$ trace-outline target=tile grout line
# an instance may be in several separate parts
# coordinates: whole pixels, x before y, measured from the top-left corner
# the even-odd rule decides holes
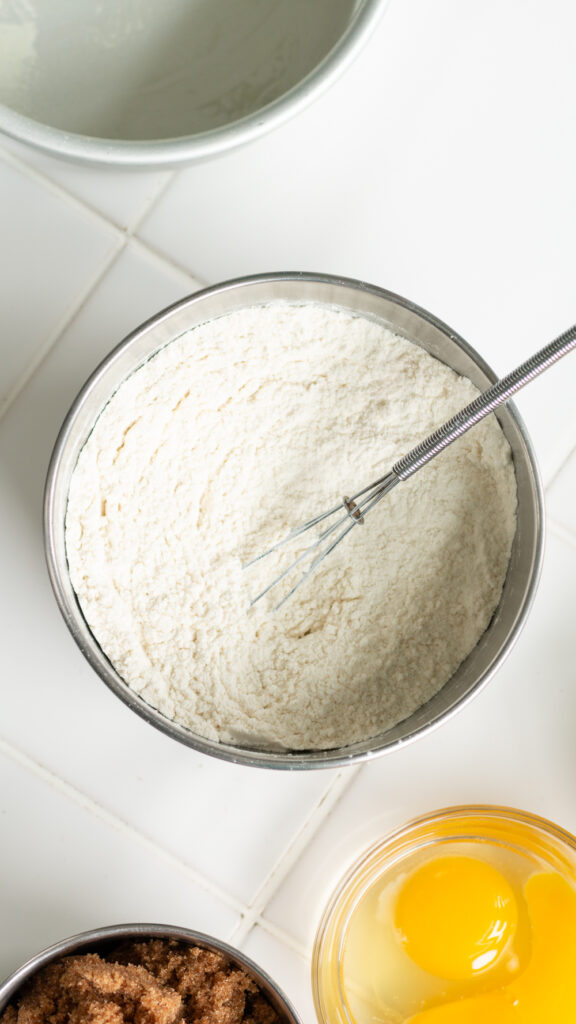
[[[303,959],[309,963],[311,961],[315,936],[313,938],[311,943],[307,942],[302,942],[290,933],[274,923],[262,918],[257,921],[256,924],[278,941],[282,943]],[[320,922],[320,916],[316,924],[319,926]]]
[[[176,178],[178,171],[175,169],[167,172],[167,176],[150,200],[139,213],[133,219],[127,227],[127,232],[131,237],[135,237],[135,232],[139,229],[145,219],[151,212]]]
[[[359,772],[362,766],[349,766],[339,771],[337,775],[291,840],[288,846],[278,859],[255,895],[232,934],[234,942],[243,943],[254,926],[264,922],[263,914],[271,899],[314,836]]]
[[[115,248],[106,258],[102,266],[76,299],[55,329],[44,343],[39,348],[6,397],[0,404],[0,422],[7,413],[14,402],[42,365],[47,357],[109,272],[122,253],[130,247],[143,250],[149,257],[185,278],[192,288],[185,295],[193,294],[207,286],[188,271],[152,248],[138,238],[126,235],[124,238],[120,237]]]
[[[136,233],[167,191],[176,178],[179,170],[175,168],[144,210],[135,218],[129,233],[130,240],[138,245],[147,253],[179,273],[198,283],[201,288],[205,286],[204,278],[193,272],[173,258],[148,242],[144,240]]]
[[[0,159],[14,167],[33,181],[42,186],[48,191],[88,217],[98,222],[99,226],[117,234],[121,236],[126,235],[126,231],[91,204],[76,196],[66,188],[9,150],[3,148],[0,152]]]
[[[115,262],[126,247],[127,241],[119,237],[114,248],[105,258],[102,264],[86,286],[79,293],[48,338],[39,348],[34,355],[26,368],[20,375],[4,401],[0,405],[0,421],[5,416],[16,399],[42,365],[61,337],[78,315],[87,301],[102,281]]]
[[[179,172],[174,170],[145,207],[126,227],[122,227],[87,201],[76,196],[65,187],[9,150],[0,149],[0,157],[59,198],[71,205],[79,212],[87,214],[98,222],[99,226],[124,238],[124,244],[133,242],[143,250],[173,270],[194,281],[200,281],[199,277],[182,264],[144,240],[136,233],[145,219],[159,201]]]
[[[171,257],[142,239],[136,235],[132,235],[128,240],[130,245],[143,250],[146,254],[170,269],[171,271],[176,272],[198,286],[197,290],[208,286],[207,282]]]
[[[191,881],[205,891],[214,896],[242,918],[248,908],[243,903],[195,870],[164,847],[95,801],[90,797],[21,750],[0,737],[0,751],[9,759],[15,762],[85,811],[95,817],[114,831],[136,842],[146,850],[188,876]]]
[[[294,936],[290,932],[286,931],[281,927],[263,918],[257,918],[253,924],[260,927],[272,937],[305,960],[309,960],[311,955],[311,947],[302,943]],[[248,932],[244,939],[248,938]]]
[[[89,201],[76,195],[65,186],[52,178],[47,173],[27,162],[24,157],[2,147],[0,151],[0,159],[11,165],[37,183],[43,186],[54,195],[70,204],[79,211],[87,214],[109,229],[126,237],[131,238],[171,184],[177,174],[177,170],[166,171],[167,179],[161,182],[150,199],[134,217],[130,219],[124,227]]]
[[[78,210],[91,216],[115,239],[114,247],[89,282],[78,294],[56,327],[36,352],[6,397],[0,404],[0,422],[14,402],[42,365],[44,361],[122,253],[130,244],[148,254],[153,260],[174,272],[178,273],[192,285],[192,292],[204,286],[188,270],[150,246],[128,230],[124,230],[86,203],[74,196],[65,189],[8,151],[1,150],[0,159],[7,157],[7,161],[62,199],[68,202]],[[163,188],[134,222],[135,231],[164,190]],[[164,186],[169,186],[172,176]]]

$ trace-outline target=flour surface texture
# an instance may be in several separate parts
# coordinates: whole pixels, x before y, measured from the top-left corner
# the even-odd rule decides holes
[[[376,323],[327,306],[275,303],[243,309],[199,326],[169,344],[125,380],[102,411],[81,453],[70,484],[65,541],[72,583],[92,633],[127,684],[160,712],[207,738],[270,749],[333,748],[373,736],[404,719],[444,685],[483,634],[500,599],[515,529],[516,487],[510,449],[494,416],[486,419],[384,499],[277,613],[270,610],[282,594],[275,593],[247,612],[249,602],[310,540],[309,536],[244,571],[241,565],[285,535],[291,528],[370,482],[478,393],[472,384],[419,348]]]

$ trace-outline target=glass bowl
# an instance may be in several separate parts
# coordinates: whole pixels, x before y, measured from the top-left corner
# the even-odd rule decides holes
[[[576,837],[547,820],[530,813],[506,807],[477,805],[443,809],[411,821],[374,844],[350,867],[329,899],[317,930],[312,957],[312,985],[315,1007],[320,1024],[363,1024],[367,1018],[398,1022],[409,1019],[419,1008],[407,1008],[405,992],[401,991],[400,970],[390,974],[396,989],[385,1009],[376,1010],[373,1002],[367,1015],[368,999],[378,1000],[374,970],[370,975],[370,990],[359,986],[357,973],[351,976],[361,940],[366,947],[365,931],[360,941],[368,913],[374,914],[376,906],[383,922],[382,908],[393,910],[400,886],[411,873],[433,857],[451,855],[480,858],[499,870],[518,890],[532,873],[551,870],[576,887]],[[447,1001],[463,996],[459,990],[455,996],[443,980]],[[396,962],[393,953],[381,970],[383,978],[388,966]],[[375,960],[375,972],[384,960]],[[395,923],[390,915],[390,934]],[[411,964],[410,971],[421,970]]]

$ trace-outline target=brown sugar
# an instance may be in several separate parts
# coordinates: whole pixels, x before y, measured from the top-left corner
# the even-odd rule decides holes
[[[170,940],[128,941],[103,958],[96,953],[65,957],[46,966],[29,981],[0,1016],[0,1024],[181,1024],[279,1024],[279,1016],[252,979],[222,954]]]

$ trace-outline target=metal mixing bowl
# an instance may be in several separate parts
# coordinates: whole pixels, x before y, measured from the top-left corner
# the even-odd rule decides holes
[[[138,167],[168,166],[195,161],[229,150],[260,135],[297,113],[334,81],[356,56],[387,5],[388,0],[278,0],[273,4],[259,0],[211,0],[201,3],[184,0],[140,0],[136,7],[111,0],[95,4],[90,0],[75,0],[74,7],[54,1],[42,4],[14,5],[0,20],[0,49],[10,57],[0,67],[0,132],[58,156],[92,163]]]
[[[239,763],[268,768],[301,769],[342,766],[391,751],[437,726],[480,690],[499,667],[511,649],[528,614],[540,573],[543,535],[543,502],[539,478],[530,441],[515,409],[510,404],[496,414],[511,448],[517,482],[518,500],[517,526],[509,567],[501,598],[489,627],[446,685],[429,701],[396,726],[373,738],[334,750],[287,753],[242,748],[205,739],[170,720],[150,706],[124,683],[96,642],[81,613],[68,573],[65,545],[65,520],[69,482],[80,452],[101,409],[126,376],[148,359],[155,351],[197,324],[247,306],[279,300],[328,304],[373,319],[419,345],[484,390],[497,377],[475,350],[435,317],[405,299],[377,287],[349,279],[301,273],[290,273],[251,277],[224,283],[194,294],[157,315],[127,337],[98,367],[75,400],[55,445],[47,479],[44,514],[46,550],[50,577],[58,603],[75,641],[102,680],[133,710],[170,736],[202,752]]]
[[[202,933],[179,927],[153,924],[126,924],[98,928],[67,938],[35,955],[0,984],[0,1014],[17,995],[19,989],[39,970],[64,956],[97,953],[104,955],[125,940],[143,940],[155,938],[170,939],[223,954],[253,980],[277,1012],[283,1024],[300,1024],[299,1018],[285,995],[271,977],[241,952],[225,943]]]

